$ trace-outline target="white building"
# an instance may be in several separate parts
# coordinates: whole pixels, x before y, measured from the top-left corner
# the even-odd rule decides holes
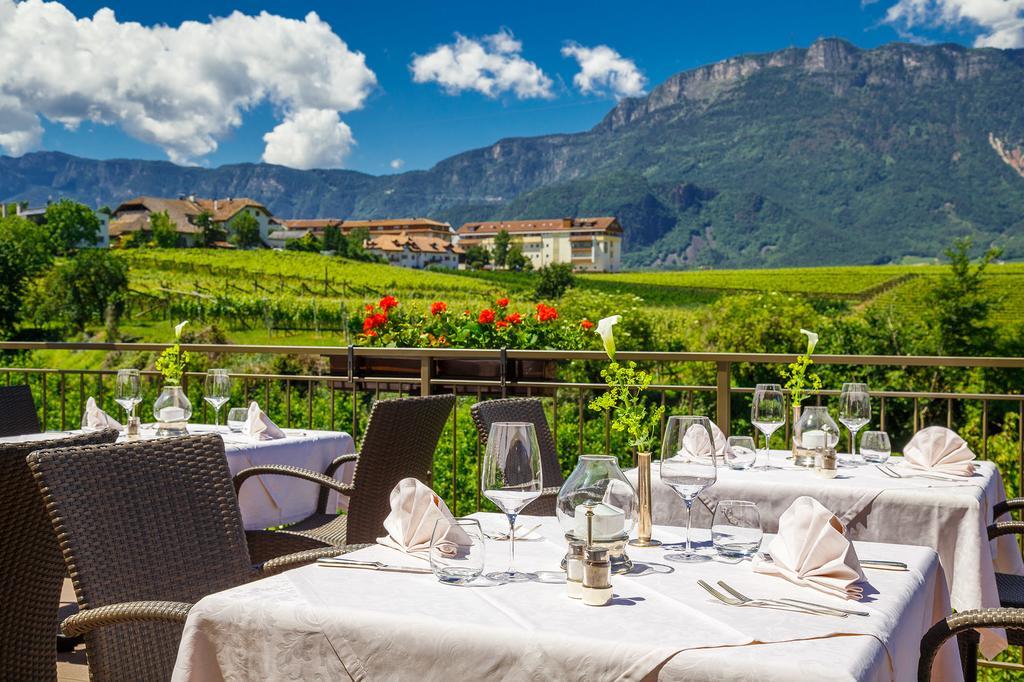
[[[596,217],[592,218],[577,218],[476,222],[466,223],[458,229],[458,244],[464,251],[477,244],[493,252],[495,237],[502,231],[507,231],[512,243],[520,246],[524,255],[529,258],[535,269],[554,263],[570,263],[575,270],[615,272],[621,268],[621,251],[622,229],[616,217]]]
[[[397,234],[379,234],[368,239],[365,245],[366,251],[384,258],[392,265],[421,269],[430,266],[434,266],[454,269],[458,267],[462,249],[448,241],[438,237],[421,234],[408,234],[401,232]]]
[[[150,230],[150,218],[152,214],[166,211],[175,226],[182,244],[188,246],[194,245],[202,233],[202,228],[194,222],[203,213],[209,213],[212,222],[230,236],[230,222],[239,214],[248,213],[256,218],[259,225],[260,237],[264,244],[268,244],[272,226],[272,214],[262,203],[246,198],[205,199],[191,196],[174,199],[148,196],[140,196],[122,203],[113,213],[109,229],[110,237],[120,237],[129,233]]]

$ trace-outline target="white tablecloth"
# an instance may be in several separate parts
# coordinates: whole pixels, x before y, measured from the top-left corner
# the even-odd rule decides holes
[[[722,498],[748,500],[757,503],[765,531],[776,532],[779,517],[798,496],[809,495],[841,517],[852,539],[891,543],[920,545],[936,549],[950,590],[953,609],[959,610],[999,606],[994,572],[1024,574],[1024,563],[1014,537],[1007,535],[990,542],[985,531],[992,521],[992,506],[1006,497],[998,469],[992,462],[978,461],[976,476],[962,482],[944,482],[918,478],[892,479],[871,465],[839,469],[840,477],[824,480],[809,469],[794,466],[781,451],[772,451],[772,465],[780,468],[765,471],[718,469],[718,481],[699,496],[704,504],[693,504],[693,526],[709,529],[713,505]],[[685,508],[680,498],[659,480],[657,461],[652,472],[653,519],[657,524],[685,525]],[[991,657],[1006,647],[1006,639],[1001,631],[989,630],[982,633],[982,653]],[[635,484],[636,470],[629,470],[626,476]],[[892,457],[889,462],[898,466],[902,458]]]
[[[226,428],[200,424],[189,424],[189,432],[195,434],[212,432],[216,429],[225,441],[225,453],[232,475],[253,465],[286,464],[323,473],[329,463],[338,456],[355,452],[354,441],[350,435],[343,432],[285,429],[286,438],[266,441],[254,441],[238,433],[229,433]],[[245,529],[252,530],[298,522],[316,511],[320,488],[317,484],[292,477],[278,476],[262,476],[247,480],[240,490],[239,502]],[[68,434],[62,432],[49,432],[1,439],[7,441],[14,441],[58,439]],[[355,463],[345,463],[336,473],[335,478],[341,482],[352,483]],[[347,509],[348,497],[332,491],[328,501],[328,509]],[[143,438],[154,438],[156,434],[144,431]]]
[[[206,597],[193,607],[185,626],[173,679],[178,681],[328,679],[386,680],[539,679],[594,680],[640,680],[650,675],[662,680],[732,679],[737,680],[907,680],[915,677],[921,637],[928,627],[949,613],[948,595],[935,552],[922,547],[856,543],[860,557],[906,561],[908,572],[866,570],[869,583],[863,602],[845,602],[772,576],[752,573],[749,562],[670,565],[662,560],[665,549],[631,549],[636,575],[612,577],[615,596],[609,606],[593,608],[566,597],[564,584],[533,582],[507,585],[479,584],[463,587],[441,584],[432,576],[311,565]],[[833,618],[719,604],[696,585],[698,577],[712,583],[722,579],[749,595],[801,598],[866,609],[870,617]],[[539,540],[517,542],[517,568],[556,574],[566,544],[554,518],[547,518]],[[396,564],[426,566],[426,561],[377,545],[347,556]],[[949,642],[939,656],[936,679],[961,680],[956,646]],[[487,571],[506,568],[508,543],[487,541]],[[479,514],[486,529],[501,530],[504,516]],[[664,539],[680,540],[679,529],[657,528]]]

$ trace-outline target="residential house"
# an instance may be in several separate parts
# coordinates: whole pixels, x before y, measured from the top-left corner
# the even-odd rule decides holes
[[[458,267],[463,250],[450,241],[432,235],[400,232],[396,234],[378,234],[367,240],[365,247],[368,252],[385,258],[389,264],[405,267],[421,269],[430,266],[434,266],[454,269]]]
[[[110,240],[109,231],[109,224],[110,218],[105,213],[95,212],[94,213],[100,223],[100,229],[98,237],[95,242],[82,242],[77,245],[80,248],[105,248],[109,247]],[[43,224],[45,221],[46,207],[40,207],[34,208],[18,204],[15,211],[17,215],[38,224]],[[0,204],[0,217],[5,217],[8,213],[7,204]]]
[[[279,220],[281,226],[271,232],[268,243],[276,248],[282,248],[289,239],[298,239],[310,234],[322,240],[327,227],[337,227],[346,235],[358,229],[365,229],[370,237],[389,234],[421,235],[452,242],[454,234],[450,224],[426,218],[410,218],[371,220],[345,220],[337,218]]]
[[[195,223],[200,214],[206,212],[210,214],[212,223],[230,235],[230,222],[239,214],[248,213],[255,217],[260,227],[260,238],[267,244],[271,230],[272,214],[263,204],[248,198],[205,199],[191,196],[174,199],[146,196],[140,196],[120,204],[114,211],[110,222],[109,233],[112,238],[120,238],[130,233],[150,230],[150,218],[152,214],[166,211],[175,226],[182,244],[188,246],[195,245],[202,235],[202,228]]]
[[[493,251],[495,237],[503,230],[508,232],[513,242],[521,246],[524,255],[529,259],[535,269],[555,263],[570,263],[575,270],[617,272],[621,266],[621,254],[622,228],[616,217],[582,217],[573,218],[477,222],[464,223],[457,231],[459,245],[464,251],[477,244]]]

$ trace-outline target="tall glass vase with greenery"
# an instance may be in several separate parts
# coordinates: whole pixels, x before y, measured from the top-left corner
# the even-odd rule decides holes
[[[186,320],[175,326],[175,344],[164,350],[156,361],[156,369],[164,375],[164,384],[161,393],[154,404],[153,412],[158,425],[157,435],[166,436],[183,435],[187,434],[187,423],[192,413],[192,406],[182,386],[182,382],[190,361],[189,352],[180,348],[180,340],[183,329],[188,321]]]
[[[802,402],[812,395],[816,395],[821,389],[822,385],[821,380],[817,373],[808,370],[814,363],[811,356],[815,348],[819,338],[817,333],[804,329],[800,329],[801,334],[807,335],[807,351],[779,372],[787,380],[785,386],[789,393],[792,411],[792,419],[791,424],[796,425],[800,419],[800,407]]]

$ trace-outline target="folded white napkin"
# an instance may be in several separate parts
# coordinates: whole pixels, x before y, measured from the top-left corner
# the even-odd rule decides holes
[[[252,401],[249,406],[247,418],[242,428],[242,433],[254,440],[269,440],[285,438],[285,434],[261,409],[256,401]]]
[[[94,398],[90,396],[87,400],[84,414],[82,420],[82,427],[89,429],[99,430],[111,428],[119,430],[123,428],[121,424],[98,406]]]
[[[440,520],[449,526],[446,532],[447,539],[453,546],[470,544],[470,539],[461,528],[454,524],[455,519],[443,500],[430,488],[415,478],[405,478],[398,483],[390,494],[390,511],[383,524],[388,535],[377,540],[378,543],[407,553],[427,558],[435,523]]]
[[[712,445],[709,441],[707,430],[694,423],[686,432],[683,437],[683,447],[690,453],[696,455],[706,455],[712,450]],[[731,448],[728,443],[728,439],[723,432],[715,423],[711,421],[711,430],[714,441],[713,446],[716,459],[723,462],[727,453],[731,453]]]
[[[769,545],[770,561],[755,558],[752,565],[755,572],[780,576],[798,585],[807,586],[837,597],[856,600],[863,596],[863,588],[857,584],[865,578],[853,545],[844,535],[844,527],[836,516],[815,499],[804,496],[797,499],[780,517],[778,533]]]
[[[973,461],[976,457],[962,438],[953,431],[942,426],[929,426],[917,432],[903,450],[904,464],[910,468],[963,477],[968,477],[974,474]]]

